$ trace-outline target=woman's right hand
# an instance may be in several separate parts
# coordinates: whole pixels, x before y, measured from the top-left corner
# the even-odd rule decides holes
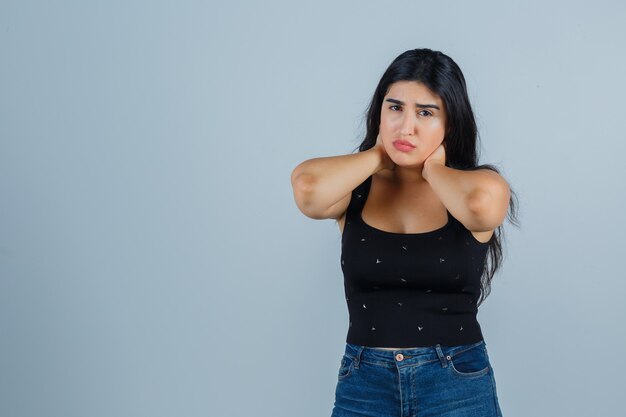
[[[380,157],[379,170],[388,169],[392,170],[395,166],[395,164],[389,156],[386,151],[383,144],[380,133],[379,133],[377,137],[376,144],[372,149],[376,150]]]

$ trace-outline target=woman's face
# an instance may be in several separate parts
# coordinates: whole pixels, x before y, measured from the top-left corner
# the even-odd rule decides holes
[[[423,84],[415,81],[399,81],[392,84],[384,98],[381,110],[380,135],[387,154],[398,166],[421,166],[425,160],[443,141],[445,135],[446,119],[446,110],[442,99]],[[405,141],[408,145],[402,145],[400,141]]]

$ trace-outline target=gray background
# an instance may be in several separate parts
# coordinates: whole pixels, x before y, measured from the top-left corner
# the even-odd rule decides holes
[[[482,137],[481,163],[496,164],[520,198],[521,230],[505,223],[505,260],[479,316],[495,372],[502,411],[506,417],[614,415],[623,408],[623,376],[626,371],[626,313],[624,271],[624,132],[626,6],[620,1],[531,1],[514,4],[498,1],[446,2],[304,2],[4,1],[0,3],[0,416],[329,416],[348,323],[339,258],[340,233],[334,220],[311,220],[297,210],[289,181],[292,169],[304,159],[350,153],[363,137],[363,112],[383,71],[396,56],[409,48],[428,47],[448,53],[464,70]]]

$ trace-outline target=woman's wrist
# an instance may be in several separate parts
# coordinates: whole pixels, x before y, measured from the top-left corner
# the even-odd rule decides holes
[[[375,173],[376,173],[382,170],[386,169],[384,162],[385,162],[383,155],[380,148],[378,146],[374,146],[376,147],[370,148],[370,150],[375,157],[376,159],[376,166]]]

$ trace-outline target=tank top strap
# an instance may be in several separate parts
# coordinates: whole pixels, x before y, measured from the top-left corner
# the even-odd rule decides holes
[[[354,215],[359,216],[362,211],[369,193],[370,186],[371,184],[372,176],[370,176],[366,179],[353,190],[350,202],[347,210],[347,214],[351,219]]]

